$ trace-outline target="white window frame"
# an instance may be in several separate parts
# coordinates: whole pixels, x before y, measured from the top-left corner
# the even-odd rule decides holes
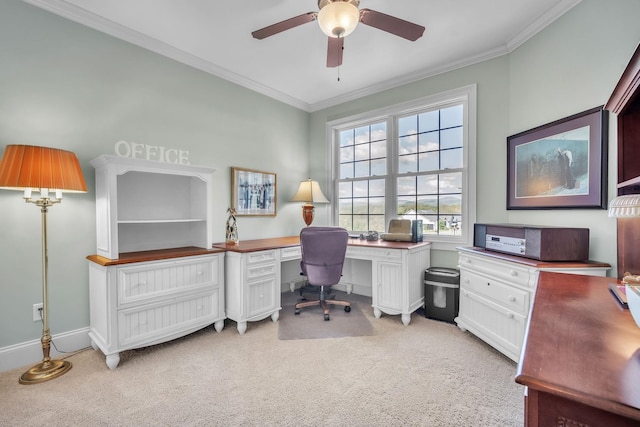
[[[398,159],[397,147],[398,133],[395,123],[394,117],[420,111],[426,108],[433,109],[445,108],[453,103],[460,103],[464,104],[463,123],[464,130],[463,134],[462,207],[462,232],[458,235],[425,236],[432,244],[432,248],[438,250],[454,250],[459,246],[468,246],[473,244],[473,229],[476,219],[476,182],[477,84],[470,85],[371,111],[327,122],[326,127],[326,166],[327,174],[325,187],[332,202],[330,218],[332,224],[338,224],[338,207],[337,199],[338,189],[339,159],[337,155],[340,131],[374,122],[386,121],[388,144],[387,184],[385,188],[385,198],[393,203],[385,203],[385,222],[397,215],[395,178],[397,177]]]

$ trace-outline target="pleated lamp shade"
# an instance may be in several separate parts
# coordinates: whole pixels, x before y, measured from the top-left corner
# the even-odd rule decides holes
[[[640,217],[640,195],[636,194],[624,195],[614,198],[610,203],[608,213],[609,217],[625,218],[636,217]]]
[[[60,190],[67,192],[86,192],[87,190],[78,158],[73,152],[52,148],[24,145],[7,145],[0,163],[0,188],[11,190],[35,189]]]

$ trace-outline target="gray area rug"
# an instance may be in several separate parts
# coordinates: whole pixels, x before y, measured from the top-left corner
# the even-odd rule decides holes
[[[294,315],[295,305],[301,297],[297,290],[294,292],[286,292],[282,294],[282,307],[278,324],[278,338],[281,340],[314,339],[366,336],[374,335],[374,329],[362,310],[371,310],[371,298],[354,294],[347,294],[341,291],[334,291],[336,299],[351,302],[351,311],[347,313],[342,306],[331,306],[330,321],[325,321],[323,312],[320,306],[307,307],[302,309],[300,315]],[[314,296],[309,294],[308,299],[313,300]]]

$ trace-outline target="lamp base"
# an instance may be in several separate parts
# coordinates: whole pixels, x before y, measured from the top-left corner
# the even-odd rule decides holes
[[[302,213],[303,219],[307,226],[310,226],[313,221],[314,217],[314,205],[308,203],[302,206]]]
[[[50,360],[48,361],[44,361],[34,366],[20,376],[19,383],[22,384],[35,384],[47,381],[58,377],[70,370],[72,366],[70,362],[65,360]]]

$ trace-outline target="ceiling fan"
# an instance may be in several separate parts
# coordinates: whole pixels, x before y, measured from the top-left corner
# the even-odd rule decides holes
[[[357,9],[361,0],[318,0],[319,12],[309,12],[277,23],[252,32],[252,36],[257,39],[263,39],[306,23],[317,20],[322,31],[328,36],[327,67],[336,67],[342,65],[344,37],[350,34],[356,27],[359,22],[387,32],[414,42],[423,35],[425,27],[379,12],[369,9]]]

